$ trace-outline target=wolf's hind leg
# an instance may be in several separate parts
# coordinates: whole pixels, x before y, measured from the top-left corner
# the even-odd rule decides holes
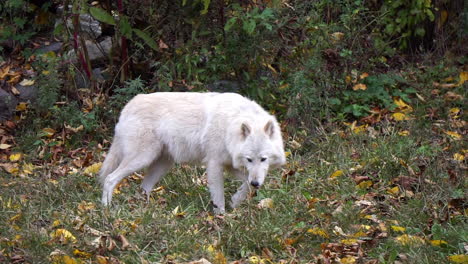
[[[162,177],[167,173],[167,171],[171,169],[174,163],[172,159],[166,156],[162,156],[155,160],[154,160],[148,168],[147,172],[141,185],[141,186],[145,193],[147,197],[147,202],[149,202],[150,195],[153,188],[155,184],[159,182]]]

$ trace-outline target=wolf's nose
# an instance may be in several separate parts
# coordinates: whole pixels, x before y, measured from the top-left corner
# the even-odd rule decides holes
[[[259,186],[259,182],[254,180],[255,181],[251,181],[251,185],[256,188],[260,187]]]

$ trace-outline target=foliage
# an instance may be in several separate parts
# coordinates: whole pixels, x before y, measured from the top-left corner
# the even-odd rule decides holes
[[[396,106],[393,101],[393,98],[397,97],[401,98],[405,101],[410,102],[410,95],[416,93],[415,89],[408,87],[407,81],[395,74],[389,73],[366,77],[361,84],[357,84],[353,86],[354,90],[344,90],[341,96],[331,98],[329,102],[334,108],[338,115],[348,114],[358,118],[369,115],[373,108],[382,109],[394,110]],[[362,87],[361,90],[357,88]]]
[[[391,39],[396,39],[399,48],[403,50],[409,48],[410,42],[414,37],[423,37],[426,33],[424,26],[424,22],[429,21],[434,21],[435,17],[433,12],[434,8],[431,0],[412,0],[408,1],[402,0],[386,0],[382,6],[380,12],[385,16],[379,22],[382,27],[384,27],[384,32],[387,37]]]

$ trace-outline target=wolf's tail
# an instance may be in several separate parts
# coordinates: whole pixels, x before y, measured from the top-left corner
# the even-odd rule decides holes
[[[122,151],[120,145],[116,139],[114,137],[114,140],[104,161],[99,174],[99,180],[101,184],[103,184],[107,176],[111,173],[117,168],[121,161],[121,155]]]

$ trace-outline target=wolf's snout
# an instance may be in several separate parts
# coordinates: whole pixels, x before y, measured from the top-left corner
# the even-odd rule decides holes
[[[252,182],[251,180],[251,185],[256,188],[258,188],[260,184],[259,183],[258,181],[254,180]]]

